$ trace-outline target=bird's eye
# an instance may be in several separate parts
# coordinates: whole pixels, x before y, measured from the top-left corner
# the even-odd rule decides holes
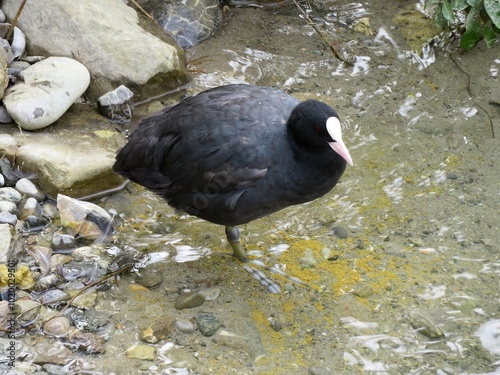
[[[324,133],[325,128],[324,130],[324,128],[320,126],[316,126],[315,128],[316,132],[320,134]]]

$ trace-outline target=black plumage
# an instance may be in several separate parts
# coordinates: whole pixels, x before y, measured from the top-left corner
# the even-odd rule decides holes
[[[335,186],[351,158],[342,141],[337,113],[330,106],[315,100],[300,101],[277,89],[247,85],[227,85],[202,92],[143,120],[116,157],[114,171],[159,194],[173,207],[211,222],[226,226],[226,233],[236,255],[242,260],[247,260],[239,244],[239,232],[235,226],[246,223],[289,206],[311,201],[327,193]]]

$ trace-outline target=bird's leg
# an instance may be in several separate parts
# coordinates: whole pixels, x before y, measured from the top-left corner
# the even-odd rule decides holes
[[[240,238],[240,229],[236,226],[226,226],[225,231],[227,239],[233,250],[233,256],[237,257],[241,262],[248,262],[248,258],[244,250],[241,245]]]

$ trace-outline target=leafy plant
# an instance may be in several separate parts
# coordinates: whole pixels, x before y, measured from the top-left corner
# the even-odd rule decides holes
[[[449,27],[455,29],[461,33],[460,45],[465,50],[469,50],[475,47],[483,37],[488,47],[491,47],[500,33],[500,0],[425,0],[426,6],[437,5],[434,17],[436,24],[440,27]]]

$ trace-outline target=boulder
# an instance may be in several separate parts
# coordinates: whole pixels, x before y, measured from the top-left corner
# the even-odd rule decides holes
[[[8,89],[3,100],[8,113],[20,127],[26,130],[37,130],[52,124],[62,116],[67,110],[86,90],[90,82],[89,72],[84,65],[73,59],[65,57],[50,57],[31,66],[21,73],[23,80]]]
[[[17,25],[25,33],[27,41],[27,53],[32,55],[53,56],[66,56],[76,59],[86,66],[91,75],[91,82],[87,95],[89,99],[94,101],[102,95],[123,84],[130,88],[138,101],[154,95],[158,95],[179,86],[188,80],[184,53],[166,32],[151,21],[139,16],[137,12],[122,0],[88,0],[84,1],[46,0],[43,4],[35,1],[26,3]],[[20,0],[3,0],[2,9],[10,21],[14,18],[21,2]],[[155,31],[156,35],[146,32],[145,28]]]

